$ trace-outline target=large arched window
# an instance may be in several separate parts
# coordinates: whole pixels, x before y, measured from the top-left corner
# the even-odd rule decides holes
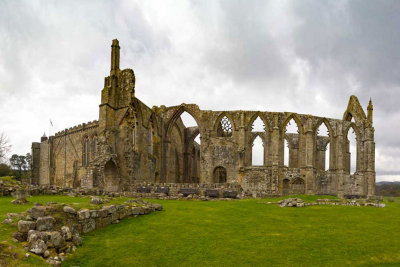
[[[298,168],[299,166],[299,130],[298,126],[296,122],[292,117],[286,125],[285,124],[284,133],[284,165],[291,168]]]
[[[345,167],[346,165],[346,172],[347,170],[350,174],[354,174],[357,170],[357,145],[358,147],[357,136],[355,130],[353,126],[351,126],[348,130],[347,134],[346,151],[346,159],[347,161]]]
[[[83,147],[82,152],[83,150],[82,157],[82,165],[84,166],[88,166],[90,161],[90,141],[88,137],[86,136],[83,141]]]
[[[227,116],[224,116],[220,121],[217,128],[217,136],[220,137],[231,137],[233,129],[232,128],[232,124],[230,120],[229,120]]]
[[[201,137],[200,130],[195,118],[187,111],[181,110],[182,112],[176,121],[176,125],[180,127],[180,125],[184,127],[183,130],[184,135],[183,142],[183,151],[181,151],[181,160],[182,164],[181,168],[182,170],[182,176],[181,181],[187,183],[191,183],[198,182],[200,178],[200,158],[197,153],[200,153],[201,143]]]
[[[260,166],[264,165],[264,144],[260,136],[257,136],[254,140],[252,146],[252,165],[255,166]]]
[[[324,171],[329,170],[330,166],[330,134],[327,126],[325,122],[326,121],[323,121],[318,128],[316,132],[316,166],[318,170]]]
[[[254,139],[252,145],[251,161],[251,165],[256,166],[260,166],[265,165],[265,149],[264,147],[265,145],[260,135],[265,135],[265,131],[266,131],[264,122],[263,121],[258,115],[257,117],[252,124],[251,129],[252,136],[257,135]]]

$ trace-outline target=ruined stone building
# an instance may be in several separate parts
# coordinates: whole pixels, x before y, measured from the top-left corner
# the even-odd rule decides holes
[[[54,185],[77,188],[94,188],[110,191],[125,191],[134,190],[138,184],[181,184],[202,185],[207,184],[221,187],[232,184],[239,186],[248,195],[277,195],[297,193],[306,194],[359,195],[375,195],[375,151],[372,102],[369,103],[366,115],[356,96],[351,96],[341,120],[287,112],[247,111],[222,111],[202,110],[195,104],[183,104],[175,106],[155,106],[150,108],[135,97],[135,76],[132,69],[119,70],[120,48],[118,40],[112,40],[110,75],[105,78],[101,96],[98,120],[81,124],[57,133],[32,144],[33,166],[31,183],[43,185]],[[259,137],[263,143],[263,164],[259,166],[252,166],[252,142]],[[350,166],[351,153],[349,147],[348,134],[353,131],[356,136],[356,170],[352,172]],[[190,114],[197,123],[197,127],[186,127],[180,118],[183,112]],[[252,126],[255,119],[261,119],[264,125],[262,130],[254,131]],[[286,129],[290,121],[297,126],[298,132],[287,133]],[[325,125],[329,132],[326,136],[319,136],[319,127]],[[289,162],[285,164],[285,143],[287,143]],[[201,142],[194,141],[199,134]],[[329,154],[325,153],[329,144]]]

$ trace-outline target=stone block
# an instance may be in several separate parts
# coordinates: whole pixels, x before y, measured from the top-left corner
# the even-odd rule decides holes
[[[29,251],[38,255],[42,255],[47,249],[47,245],[46,244],[43,240],[39,239],[31,243],[29,247]]]
[[[119,219],[119,212],[115,211],[114,213],[110,214],[111,218],[111,220],[112,222]]]
[[[114,205],[111,205],[107,206],[103,206],[103,210],[104,208],[107,212],[109,214],[115,213],[117,210],[116,206]]]
[[[46,207],[42,206],[35,206],[33,207],[32,207],[30,211],[31,211],[31,216],[33,219],[37,219],[37,218],[46,216]]]
[[[68,241],[72,239],[72,234],[69,227],[67,226],[62,226],[61,231],[61,233],[63,237],[66,241]]]
[[[55,224],[55,219],[51,216],[47,216],[43,217],[39,217],[36,222],[36,229],[39,231],[47,231],[52,230],[53,226],[54,222]]]
[[[82,209],[77,212],[78,216],[79,221],[80,220],[84,220],[90,218],[90,210],[86,209]]]
[[[80,221],[80,223],[82,226],[82,232],[85,233],[95,230],[96,226],[95,219],[91,218],[90,219],[86,219],[82,221]]]
[[[103,208],[104,209],[100,209],[99,212],[99,217],[103,218],[106,217],[107,217],[108,213],[108,211],[107,210]]]
[[[90,217],[93,218],[98,218],[99,216],[99,210],[90,210]]]
[[[22,233],[28,233],[30,229],[31,230],[35,230],[36,226],[36,222],[31,221],[27,221],[21,220],[18,223],[18,231]]]
[[[132,215],[140,215],[141,209],[140,207],[132,207]]]
[[[61,234],[59,232],[55,231],[54,232],[50,232],[50,242],[52,243],[55,248],[60,248],[64,246],[65,245],[65,241]]]
[[[73,214],[77,214],[76,210],[73,208],[68,206],[64,206],[63,211],[66,213]]]

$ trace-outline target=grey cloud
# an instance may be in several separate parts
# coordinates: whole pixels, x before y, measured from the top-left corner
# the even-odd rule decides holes
[[[365,110],[370,96],[374,101],[378,174],[400,174],[400,168],[395,165],[400,156],[399,122],[400,114],[397,103],[400,98],[400,34],[398,30],[400,7],[399,1],[190,1],[186,2],[162,1],[151,2],[133,1],[90,1],[84,2],[60,1],[1,1],[0,6],[0,81],[0,115],[0,124],[13,141],[15,153],[27,153],[31,141],[37,140],[44,130],[48,129],[48,118],[52,117],[59,130],[97,118],[97,107],[104,78],[109,70],[109,51],[112,38],[119,38],[121,46],[121,67],[133,68],[137,76],[136,93],[148,106],[164,104],[169,105],[192,102],[205,109],[255,109],[277,111],[293,111],[337,118],[341,118],[350,96],[356,94]],[[21,120],[33,130],[28,132],[21,131]]]

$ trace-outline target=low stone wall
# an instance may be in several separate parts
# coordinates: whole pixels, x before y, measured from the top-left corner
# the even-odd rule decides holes
[[[336,205],[349,206],[370,207],[376,207],[380,208],[385,207],[385,203],[379,203],[379,200],[365,199],[318,199],[314,202],[306,203],[300,198],[289,198],[287,199],[281,200],[278,202],[259,202],[262,204],[276,204],[281,207],[300,207],[320,205]]]
[[[22,242],[28,251],[47,258],[47,263],[54,265],[60,265],[65,258],[65,254],[73,252],[82,242],[80,235],[118,222],[122,219],[133,216],[143,215],[162,210],[162,206],[158,204],[153,204],[140,200],[130,200],[121,205],[107,205],[91,209],[83,209],[77,210],[71,206],[63,204],[49,203],[45,206],[38,204],[33,207],[26,212],[17,214],[15,213],[8,213],[6,218],[2,224],[16,224],[19,230],[12,235],[16,240]],[[92,199],[92,203],[101,203],[101,199]]]
[[[74,196],[79,195],[116,196],[141,197],[159,199],[176,199],[191,196],[195,197],[224,198],[242,198],[242,190],[239,184],[184,184],[164,183],[156,184],[142,183],[130,187],[128,191],[116,192],[111,192],[99,189],[85,189],[79,188],[75,189],[71,188],[64,188],[52,185],[42,186],[28,186],[0,187],[0,196],[12,196],[18,190],[23,188],[28,195],[70,195]]]

